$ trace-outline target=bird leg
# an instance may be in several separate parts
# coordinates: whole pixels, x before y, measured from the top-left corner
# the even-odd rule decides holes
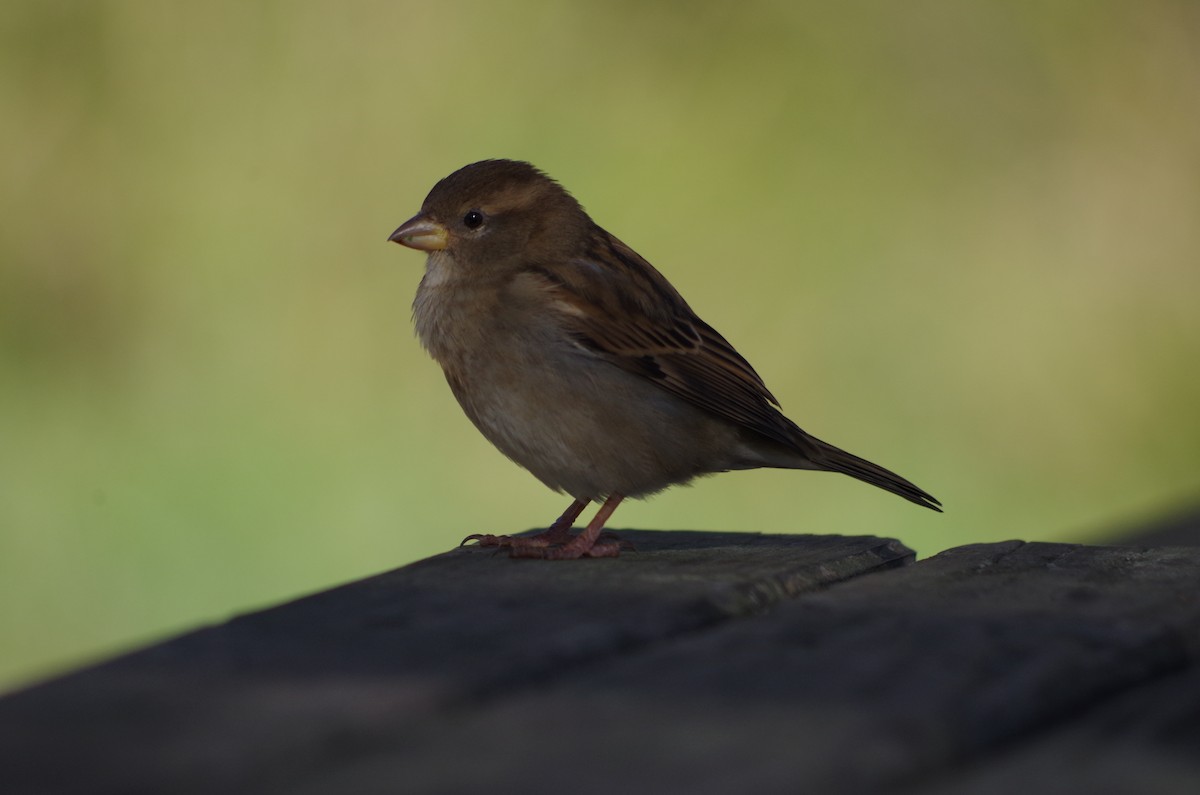
[[[575,521],[590,501],[577,499],[571,505],[547,530],[532,536],[515,537],[506,535],[478,534],[469,535],[461,542],[460,546],[472,540],[477,541],[480,546],[521,547],[546,547],[556,544],[565,544],[572,539],[570,531]]]
[[[585,530],[560,546],[512,545],[510,553],[512,557],[538,558],[551,560],[574,559],[581,557],[618,557],[622,544],[616,540],[601,540],[600,537],[605,523],[623,499],[622,495],[614,494],[609,496]],[[575,509],[574,504],[568,512]],[[581,506],[574,514],[582,510]]]

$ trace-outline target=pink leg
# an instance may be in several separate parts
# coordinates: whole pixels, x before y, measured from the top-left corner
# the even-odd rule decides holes
[[[547,547],[553,544],[564,544],[570,541],[572,537],[570,531],[575,521],[590,501],[576,499],[571,505],[546,531],[527,537],[514,537],[506,535],[474,534],[467,536],[459,546],[473,540],[478,542],[480,546],[519,547]]]
[[[623,495],[615,494],[609,496],[585,530],[561,546],[513,546],[510,553],[514,557],[526,557],[556,560],[567,559],[576,559],[583,556],[594,557],[618,557],[621,546],[618,540],[599,540],[604,525],[623,499]]]

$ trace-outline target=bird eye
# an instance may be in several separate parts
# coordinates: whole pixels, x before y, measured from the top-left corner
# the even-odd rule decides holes
[[[477,229],[483,224],[484,218],[483,214],[477,210],[471,210],[463,217],[463,224],[469,229]]]

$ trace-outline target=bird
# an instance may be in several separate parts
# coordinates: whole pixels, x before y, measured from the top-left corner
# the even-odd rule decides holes
[[[452,392],[469,419],[496,448],[551,489],[573,497],[572,505],[545,531],[528,537],[474,533],[463,540],[508,549],[510,556],[556,560],[617,557],[624,544],[603,527],[623,499],[644,497],[708,474],[765,467],[841,472],[940,513],[941,502],[905,478],[812,436],[788,419],[756,371],[719,332],[700,318],[667,279],[632,248],[597,224],[565,187],[528,162],[494,158],[466,165],[434,184],[418,213],[394,230],[387,240],[428,254],[413,304],[413,323],[421,344],[441,367]],[[592,501],[601,507],[581,532],[571,533],[576,520]]]

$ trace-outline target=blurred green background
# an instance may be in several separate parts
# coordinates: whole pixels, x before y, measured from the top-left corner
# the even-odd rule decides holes
[[[793,418],[809,431],[901,472],[946,502],[942,517],[840,476],[770,471],[727,474],[620,509],[613,526],[893,535],[927,555],[955,544],[1011,538],[1087,541],[1190,502],[1200,494],[1200,11],[1196,2],[1108,2],[582,3],[9,2],[0,11],[0,689],[168,634],[449,549],[470,531],[510,532],[548,523],[569,503],[505,460],[475,432],[413,337],[408,316],[423,257],[384,241],[442,175],[485,156],[529,159],[563,182],[602,224],[646,255],[752,361]]]

